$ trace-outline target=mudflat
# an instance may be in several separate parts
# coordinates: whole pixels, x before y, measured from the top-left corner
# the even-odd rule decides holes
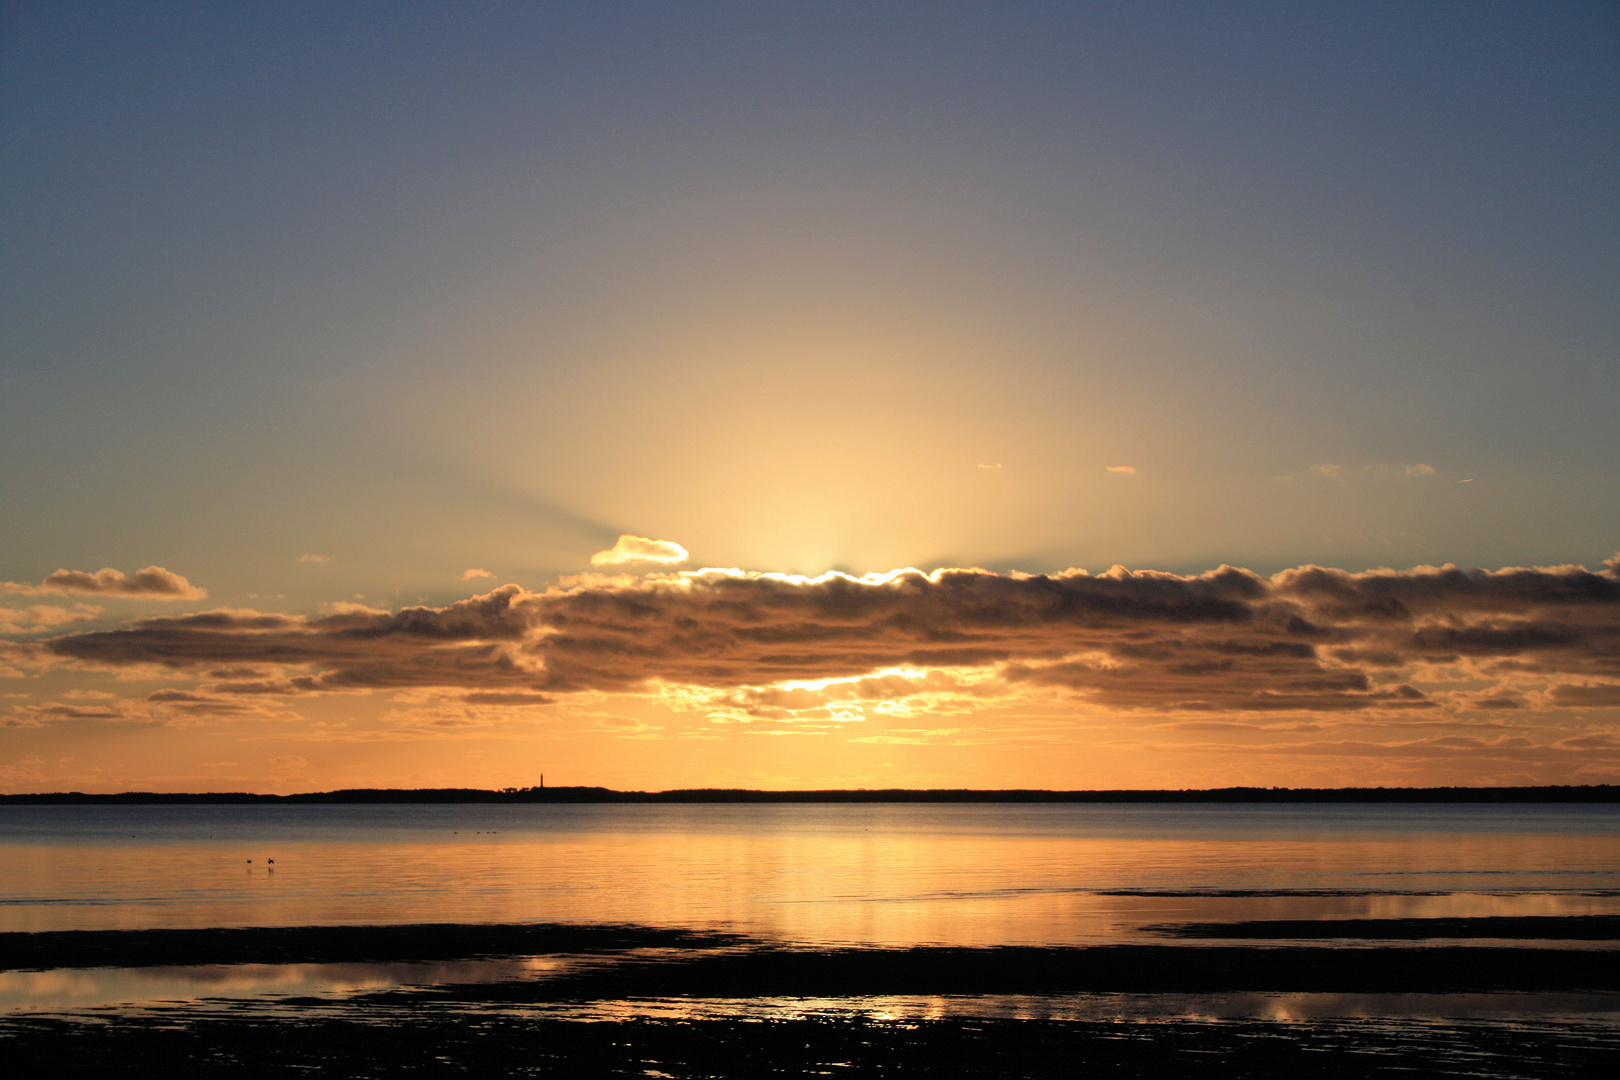
[[[727,934],[628,926],[426,924],[422,925],[120,930],[0,934],[0,970],[181,965],[395,962],[567,954],[612,958],[543,980],[458,987],[455,993],[503,1001],[678,995],[738,997],[915,994],[1045,994],[1087,992],[1203,992],[1233,990],[1364,993],[1620,991],[1620,963],[1614,950],[1512,946],[1312,946],[1189,945],[828,947],[785,946]],[[1198,924],[1169,929],[1196,937],[1543,938],[1554,940],[1612,938],[1615,919],[1489,919],[1329,920],[1306,922]]]
[[[1350,1021],[1301,1023],[1051,1021],[1038,1019],[890,1021],[879,1019],[715,1020],[576,1022],[504,1014],[478,1018],[428,1009],[405,1014],[313,1019],[213,1018],[182,1024],[159,1018],[91,1024],[42,1019],[10,1024],[0,1034],[0,1051],[16,1076],[276,1077],[323,1075],[376,1078],[442,1076],[754,1078],[804,1076],[1030,1078],[1097,1075],[1122,1078],[1186,1075],[1232,1077],[1611,1077],[1620,1047],[1613,1033],[1573,1024],[1521,1026]]]
[[[726,934],[629,926],[431,924],[9,933],[0,935],[0,967],[16,970],[195,965],[399,962],[553,955],[579,959],[538,977],[496,982],[401,987],[343,997],[205,1002],[59,1016],[18,1014],[0,1022],[0,1055],[19,1075],[280,1077],[322,1072],[361,1077],[443,1075],[707,1077],[844,1076],[1039,1077],[1094,1070],[1115,1077],[1161,1076],[1178,1069],[1223,1076],[1609,1076],[1620,1056],[1615,1012],[1518,1022],[1390,1016],[1242,1019],[1200,1017],[1054,1019],[1040,1005],[1070,995],[1280,993],[1459,995],[1617,994],[1620,970],[1613,950],[1525,945],[1385,945],[1373,937],[1603,939],[1607,921],[1519,919],[1481,920],[1332,920],[1311,924],[1311,932],[1370,938],[1355,946],[1202,944],[881,948],[792,946]],[[1014,1016],[900,1016],[880,1003],[907,997],[959,1002],[977,996],[1017,999]],[[1290,923],[1230,923],[1181,926],[1191,935],[1289,937]],[[750,1016],[729,1015],[707,1003],[770,1002]],[[590,1021],[563,1014],[589,1004]]]

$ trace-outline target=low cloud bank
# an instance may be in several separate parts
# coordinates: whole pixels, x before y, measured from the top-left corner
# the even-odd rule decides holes
[[[1416,682],[1487,682],[1504,708],[1531,692],[1547,707],[1600,707],[1620,703],[1620,568],[1620,558],[1595,571],[1575,566],[1487,571],[1448,567],[1357,573],[1306,565],[1266,577],[1232,566],[1193,576],[1116,568],[1105,574],[1004,575],[978,570],[900,571],[885,575],[800,577],[713,569],[612,580],[537,593],[512,585],[441,608],[411,607],[394,613],[360,609],[308,618],[246,611],[220,611],[139,621],[124,629],[63,636],[42,644],[56,656],[94,665],[263,670],[257,678],[221,679],[211,691],[235,695],[290,695],[339,690],[438,687],[490,694],[638,691],[658,682],[720,691],[863,676],[887,669],[974,669],[1008,694],[1029,687],[1073,693],[1107,708],[1183,712],[1392,711],[1410,715],[1439,706]]]

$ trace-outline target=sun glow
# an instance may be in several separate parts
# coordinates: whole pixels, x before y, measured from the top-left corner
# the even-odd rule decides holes
[[[894,677],[919,681],[926,680],[929,670],[909,667],[889,667],[858,676],[812,680],[789,680],[773,684],[774,688],[785,690],[807,690],[815,692],[824,692],[835,686],[845,686],[853,688],[872,680]]]

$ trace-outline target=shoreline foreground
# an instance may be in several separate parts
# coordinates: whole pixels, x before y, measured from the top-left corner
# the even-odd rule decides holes
[[[1620,897],[1614,887],[1612,788],[1475,790],[1266,793],[1268,802],[1392,803],[1315,811],[1259,806],[1078,811],[953,809],[950,813],[813,809],[567,813],[487,806],[448,815],[450,808],[295,811],[297,802],[537,803],[536,792],[347,792],[294,796],[80,796],[105,808],[0,807],[0,819],[44,838],[16,862],[18,900],[58,906],[41,922],[18,913],[0,939],[0,1059],[17,1076],[293,1077],[297,1075],[730,1078],[811,1076],[997,1078],[1217,1076],[1223,1077],[1611,1077],[1620,1058]],[[1019,919],[1041,905],[996,908],[1013,944],[976,945],[931,923],[885,938],[864,929],[876,903],[933,904],[946,919],[961,896],[1002,896],[1001,886],[1074,885],[1041,867],[1083,859],[1083,829],[1012,859],[1003,829],[962,848],[950,829],[912,836],[915,857],[890,874],[863,835],[877,818],[1174,819],[1181,824],[1128,841],[1129,864],[1088,880],[1103,910],[1130,911],[1130,933],[1064,936]],[[756,817],[845,821],[843,832],[812,831],[799,846],[765,845],[764,874],[738,877],[736,863],[631,827],[605,830],[623,872],[600,881],[557,874],[569,861],[541,859],[501,878],[514,850],[501,837],[464,843],[451,828],[533,820],[564,841],[576,821],[700,823],[703,837],[734,840]],[[245,876],[236,837],[194,844],[216,821],[341,822],[438,822],[422,857],[398,858],[423,839],[362,828],[311,861],[277,857],[279,880],[256,849]],[[1164,793],[961,793],[705,793],[610,793],[634,802],[1259,802],[1254,788],[1159,797]],[[786,910],[841,913],[734,933],[737,900],[765,889]],[[1366,834],[1323,823],[1388,819],[1446,826],[1432,837],[1378,831],[1399,850],[1368,852]],[[1143,848],[1222,814],[1244,828],[1154,857]],[[595,908],[535,901],[581,883],[637,896],[637,903]],[[661,875],[697,874],[705,903],[682,908],[657,888]],[[1302,823],[1289,851],[1241,843],[1286,820]],[[213,799],[287,808],[218,811],[137,805]],[[1548,819],[1506,847],[1501,832],[1455,824]],[[166,840],[202,854],[171,886]],[[1488,904],[1451,900],[1458,883],[1524,899]],[[410,881],[430,889],[431,905],[389,905],[388,898]],[[559,802],[609,802],[600,789],[544,789]],[[176,901],[172,910],[118,909],[127,899]],[[1588,807],[1489,807],[1488,802],[1594,803]],[[858,839],[860,859],[825,844],[843,834]],[[1306,876],[1276,872],[1279,857],[1303,860]],[[1470,805],[1406,810],[1400,803],[1466,802]],[[468,902],[496,885],[499,905]],[[359,898],[344,908],[312,902],[334,896]],[[45,873],[60,863],[89,879]],[[41,929],[91,924],[145,929]],[[972,876],[988,857],[996,877]],[[933,879],[906,868],[939,866]]]
[[[1242,1078],[1395,1078],[1426,1077],[1608,1080],[1620,1049],[1612,1029],[1581,1021],[1504,1025],[1351,1019],[1278,1022],[1085,1020],[949,1018],[914,1020],[809,1016],[772,1020],[634,1019],[581,1022],[505,1012],[480,1017],[444,1009],[278,1019],[212,1016],[179,1023],[175,1017],[142,1017],[87,1023],[40,1017],[0,1027],[0,1048],[18,1075],[68,1077],[273,1078],[321,1075],[373,1078],[440,1076],[588,1078],[646,1077],[691,1080],[836,1076],[863,1079],[903,1076],[981,1080],[1033,1080],[1061,1076],[1104,1076],[1114,1080],[1160,1080],[1167,1076]]]
[[[548,954],[577,961],[544,977],[479,984],[402,986],[345,997],[173,1002],[143,1009],[70,1014],[24,1013],[0,1019],[0,1055],[22,1075],[283,1077],[321,1073],[362,1077],[486,1075],[562,1077],[781,1077],[810,1075],[1011,1078],[1097,1073],[1117,1078],[1172,1075],[1366,1077],[1371,1076],[1606,1077],[1620,1055],[1620,970],[1613,951],[1481,945],[1205,946],[810,948],[767,943],[734,935],[628,926],[438,925],[14,933],[0,935],[0,968],[29,969],[126,965],[363,962]],[[1372,1001],[1373,1011],[1322,1016],[1106,1015],[1109,1000],[1182,994],[1239,997],[1311,993]],[[1445,1013],[1444,1001],[1470,996],[1504,1000],[1584,995],[1589,1011],[1530,1015],[1504,1023]],[[1101,1000],[1104,1016],[1053,1017],[1065,995]],[[1001,1015],[965,1015],[951,1004],[1000,997]],[[1440,1003],[1438,1015],[1407,1015],[1395,1003],[1415,995]],[[1508,918],[1499,926],[1452,928],[1518,934],[1541,927]],[[934,1012],[895,1008],[906,1000],[942,1003]],[[1616,927],[1592,925],[1590,940],[1612,940]],[[1392,928],[1337,925],[1346,936]]]

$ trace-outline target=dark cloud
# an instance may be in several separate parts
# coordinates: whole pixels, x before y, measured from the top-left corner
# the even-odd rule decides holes
[[[465,703],[475,705],[528,706],[534,706],[552,704],[556,699],[548,695],[519,691],[517,692],[473,692],[461,696],[459,700]]]
[[[205,696],[189,691],[174,689],[162,689],[148,694],[146,700],[156,703],[174,703],[178,702],[189,703],[206,700]]]
[[[1620,750],[1620,740],[1609,734],[1601,733],[1591,735],[1572,737],[1561,740],[1556,744],[1558,748],[1563,749],[1610,751]]]
[[[1556,705],[1570,707],[1611,707],[1620,706],[1620,684],[1581,685],[1559,684],[1550,687],[1548,693],[1549,700]]]
[[[216,721],[275,716],[264,702],[252,699],[231,700],[215,697],[211,693],[168,688],[147,694],[144,699],[112,699],[90,704],[54,701],[14,707],[11,719],[35,727],[45,722],[92,721],[152,725],[191,725]]]
[[[1613,607],[1620,599],[1620,582],[1611,559],[1602,573],[1575,566],[1527,569],[1511,568],[1493,572],[1452,567],[1422,568],[1404,572],[1380,571],[1356,574],[1311,565],[1285,571],[1271,579],[1276,594],[1303,602],[1327,619],[1385,619],[1397,621],[1428,616],[1462,616],[1475,612],[1504,616],[1571,607]]]
[[[61,569],[49,574],[39,586],[10,582],[0,582],[0,592],[25,595],[43,595],[68,593],[167,600],[196,600],[206,598],[207,590],[193,586],[182,576],[157,566],[149,566],[129,576],[113,568],[104,568],[94,573]]]
[[[1563,761],[1572,764],[1620,760],[1620,743],[1595,739],[1564,739],[1550,746],[1538,744],[1524,737],[1504,737],[1489,739],[1464,736],[1444,736],[1399,743],[1377,743],[1353,741],[1322,741],[1292,744],[1271,744],[1253,748],[1269,754],[1308,756],[1336,756],[1417,760],[1457,759],[1480,760],[1498,759],[1543,764]]]
[[[14,711],[19,716],[53,721],[70,720],[120,720],[126,718],[119,704],[83,706],[51,701],[35,705],[18,706]]]
[[[221,698],[209,693],[203,693],[174,689],[162,689],[148,694],[145,700],[149,703],[163,707],[150,718],[161,721],[178,717],[234,718],[264,715],[263,709],[259,704]]]
[[[604,581],[539,593],[509,586],[441,608],[349,609],[311,619],[233,610],[145,620],[122,630],[64,636],[47,643],[57,656],[100,665],[153,664],[200,671],[251,668],[254,677],[212,685],[212,695],[295,694],[315,691],[434,687],[498,696],[639,690],[656,681],[722,691],[796,681],[856,678],[898,666],[978,668],[1004,686],[1067,690],[1109,708],[1199,712],[1419,712],[1437,707],[1411,672],[1422,665],[1460,664],[1538,674],[1552,704],[1620,704],[1620,580],[1612,563],[1601,573],[1578,567],[1468,571],[1448,567],[1358,574],[1306,566],[1267,578],[1230,566],[1196,577],[1118,569],[1103,575],[1001,575],[977,570],[909,571],[865,578],[831,575],[815,578],[708,571]]]
[[[1523,701],[1516,697],[1508,695],[1489,695],[1470,699],[1467,703],[1469,708],[1494,711],[1519,709],[1523,707]]]

